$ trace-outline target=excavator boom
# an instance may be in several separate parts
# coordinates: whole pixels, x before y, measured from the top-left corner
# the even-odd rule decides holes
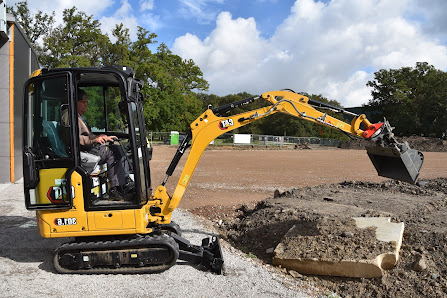
[[[160,217],[160,224],[169,223],[172,212],[178,205],[183,195],[202,154],[210,142],[219,136],[240,127],[278,112],[333,128],[358,138],[363,138],[371,141],[371,146],[366,147],[368,155],[380,176],[412,183],[416,183],[423,161],[423,154],[416,150],[409,148],[408,143],[399,143],[394,137],[391,126],[386,120],[382,123],[373,124],[363,115],[357,115],[344,110],[344,109],[313,100],[305,96],[289,91],[273,91],[264,93],[259,97],[253,97],[212,109],[208,109],[191,124],[191,130],[178,149],[167,171],[164,181],[157,189],[154,195],[155,204],[152,209],[157,211],[151,214]],[[172,174],[178,162],[185,151],[190,146],[191,148],[189,155],[173,195],[169,196],[164,186],[168,179]],[[225,113],[240,106],[252,103],[260,98],[272,103],[268,106],[228,117],[222,117]],[[338,112],[349,114],[354,117],[351,123],[347,123],[317,109],[327,109]]]

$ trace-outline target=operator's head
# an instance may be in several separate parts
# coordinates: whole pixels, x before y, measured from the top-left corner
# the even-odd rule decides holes
[[[85,91],[79,88],[77,90],[77,109],[79,114],[82,115],[84,114],[87,109],[88,103],[88,99],[87,95]]]

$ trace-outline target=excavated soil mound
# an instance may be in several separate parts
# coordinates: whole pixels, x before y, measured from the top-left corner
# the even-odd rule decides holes
[[[357,254],[361,248],[361,244],[355,242],[356,233],[368,233],[372,234],[372,230],[359,231],[355,229],[350,218],[362,216],[382,216],[391,217],[393,222],[405,222],[404,237],[399,260],[395,268],[386,272],[382,278],[368,279],[344,278],[317,276],[304,276],[292,271],[288,273],[297,278],[312,280],[315,284],[345,297],[417,297],[421,296],[442,297],[447,296],[447,265],[445,261],[447,254],[446,230],[447,218],[447,179],[439,178],[420,182],[416,185],[395,181],[385,181],[381,183],[370,183],[351,181],[335,184],[294,189],[281,193],[276,191],[274,197],[250,205],[244,205],[237,208],[213,206],[201,207],[191,210],[195,213],[214,220],[222,236],[247,253],[254,255],[266,263],[272,263],[272,250],[280,241],[286,232],[294,225],[299,226],[301,236],[319,235],[308,247],[297,246],[298,253],[308,256],[324,256],[327,252],[338,253],[343,258],[349,258],[349,254]],[[331,237],[342,237],[346,242],[344,247],[333,247]],[[361,252],[366,256],[373,252]]]
[[[411,148],[424,152],[447,152],[447,140],[443,140],[436,138],[420,137],[414,136],[409,137],[405,137],[404,139],[400,138],[395,138],[400,142],[407,141]],[[367,146],[371,146],[371,142],[364,139],[355,139],[341,144],[340,148],[345,149],[363,149]]]
[[[385,252],[391,252],[395,250],[395,243],[384,242],[376,239],[376,228],[372,227],[364,229],[358,228],[352,218],[341,218],[325,216],[321,217],[316,217],[313,222],[315,229],[308,229],[310,222],[296,222],[292,237],[287,237],[281,242],[285,247],[294,249],[287,249],[287,258],[294,259],[304,259],[308,260],[317,259],[323,261],[347,261],[355,259],[362,260],[370,260],[374,259],[379,255]]]

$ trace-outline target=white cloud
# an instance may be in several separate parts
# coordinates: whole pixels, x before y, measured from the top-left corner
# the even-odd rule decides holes
[[[178,0],[180,6],[179,11],[183,18],[188,19],[195,19],[199,23],[203,24],[207,24],[213,22],[218,14],[218,10],[212,6],[216,3],[223,3],[225,0]]]
[[[267,91],[288,88],[304,92],[322,94],[328,98],[337,100],[345,106],[355,106],[367,102],[370,97],[370,91],[366,85],[367,81],[373,79],[373,72],[383,68],[398,68],[406,66],[414,67],[417,61],[426,61],[441,69],[447,69],[447,48],[436,39],[425,34],[419,23],[407,17],[417,0],[342,0],[325,3],[308,0],[297,0],[291,9],[289,16],[278,26],[273,36],[268,40],[261,38],[254,18],[243,18],[233,19],[228,12],[220,13],[217,18],[215,29],[202,41],[196,35],[188,34],[177,38],[172,48],[173,52],[187,59],[192,58],[201,68],[210,84],[210,92],[222,95],[244,91],[257,94]]]
[[[142,11],[149,10],[153,10],[154,8],[154,0],[140,0],[140,8]]]
[[[154,10],[154,0],[140,0],[138,10],[127,0],[103,0],[99,1],[83,0],[44,0],[34,1],[28,1],[28,7],[33,14],[40,10],[45,13],[50,14],[54,11],[56,15],[56,26],[62,23],[63,17],[63,10],[72,8],[74,6],[80,11],[84,12],[88,15],[93,15],[95,19],[98,19],[101,24],[100,28],[103,32],[108,34],[111,40],[114,41],[114,37],[110,34],[117,24],[123,23],[126,28],[128,28],[132,40],[135,40],[137,35],[137,26],[142,26],[153,32],[163,25],[158,15],[146,11]],[[118,3],[118,7],[111,16],[104,16],[103,14],[106,10],[111,8]],[[7,6],[15,6],[16,3],[24,0],[8,0]]]
[[[98,15],[113,5],[114,0],[103,0],[99,1],[85,0],[40,0],[38,1],[32,0],[28,2],[28,8],[30,9],[31,13],[35,13],[39,10],[50,15],[54,10],[55,14],[56,24],[61,24],[63,19],[63,9],[69,9],[75,6],[78,10],[85,12],[89,15]],[[24,1],[22,0],[7,0],[7,6],[15,6],[16,3]]]
[[[326,94],[330,94],[332,96],[329,98],[343,98],[343,104],[347,107],[353,107],[359,105],[359,99],[364,99],[370,97],[370,89],[366,87],[366,82],[373,79],[373,75],[368,73],[364,71],[357,71],[350,76],[344,81],[328,81],[326,86],[322,89],[320,93]]]
[[[128,0],[120,0],[121,5],[115,12],[112,16],[104,16],[99,19],[101,29],[103,32],[108,34],[113,43],[116,39],[112,36],[111,31],[115,29],[116,25],[122,23],[124,27],[129,29],[129,32],[131,39],[135,38],[137,31],[136,27],[138,24],[137,18],[132,14],[132,8]]]
[[[197,36],[190,34],[185,35],[176,39],[172,50],[185,58],[192,58],[207,74],[207,79],[210,81],[224,79],[226,83],[232,84],[241,91],[246,90],[242,84],[246,84],[244,80],[240,80],[241,76],[246,76],[263,58],[263,49],[265,41],[260,37],[260,33],[256,28],[256,24],[253,18],[244,19],[240,18],[233,20],[231,14],[227,12],[223,12],[217,17],[216,28],[205,40],[201,41]],[[226,91],[222,88],[221,93]]]
[[[99,19],[101,26],[102,31],[109,34],[110,40],[114,43],[115,39],[111,34],[111,31],[117,26],[115,25],[122,23],[124,27],[129,29],[129,32],[131,40],[137,40],[137,27],[141,26],[146,28],[153,32],[162,26],[162,24],[159,19],[159,16],[151,13],[142,13],[137,17],[136,12],[128,0],[120,0],[121,4],[120,8],[116,10],[112,16],[104,16]],[[146,11],[154,8],[154,0],[150,1],[140,1],[140,7],[141,11]]]

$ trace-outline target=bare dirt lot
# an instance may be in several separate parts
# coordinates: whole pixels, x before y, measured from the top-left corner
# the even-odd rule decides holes
[[[317,285],[343,296],[416,297],[420,296],[443,297],[447,296],[447,266],[444,260],[447,255],[446,233],[447,213],[447,152],[424,152],[425,160],[420,176],[421,185],[411,185],[378,177],[364,150],[340,149],[308,150],[205,150],[180,206],[213,221],[220,230],[221,234],[237,247],[267,263],[271,263],[272,255],[265,253],[267,249],[275,247],[291,226],[298,223],[304,233],[326,233],[318,230],[318,222],[343,221],[353,216],[390,216],[393,222],[405,222],[404,239],[399,262],[396,267],[377,279],[362,279],[308,276],[303,276],[294,272],[288,272],[300,279],[310,280]],[[163,180],[164,172],[175,152],[175,148],[156,146],[152,163],[154,188]],[[184,164],[180,164],[167,186],[171,195]],[[326,250],[322,243],[314,247],[312,253]]]
[[[254,149],[222,150],[217,147],[205,151],[193,175],[183,198],[179,206],[185,209],[192,209],[200,206],[211,205],[230,206],[263,200],[272,196],[275,190],[282,192],[294,188],[329,184],[352,180],[356,181],[383,182],[385,178],[379,177],[368,157],[365,150],[326,149],[298,150],[260,150]],[[165,172],[177,148],[173,146],[154,146],[153,159],[151,163],[152,184],[154,189],[162,182],[165,176]],[[447,152],[424,152],[425,159],[420,176],[421,180],[442,177],[447,177]],[[189,151],[187,151],[167,184],[168,193],[173,193]]]

